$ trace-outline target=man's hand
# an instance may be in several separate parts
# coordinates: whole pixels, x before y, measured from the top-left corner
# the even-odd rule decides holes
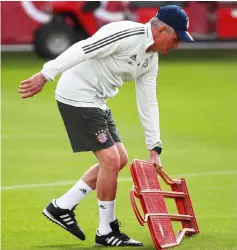
[[[154,164],[156,168],[157,173],[159,173],[160,169],[162,168],[162,164],[158,153],[154,150],[152,150],[151,149],[150,154],[149,160],[154,163]]]
[[[23,98],[27,98],[32,97],[38,93],[42,91],[43,88],[45,83],[46,83],[46,79],[45,78],[41,72],[38,73],[34,75],[30,78],[21,82],[19,87],[18,92],[21,93],[21,97]]]

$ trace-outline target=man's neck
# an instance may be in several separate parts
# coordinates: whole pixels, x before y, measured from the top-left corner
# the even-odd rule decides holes
[[[153,44],[146,49],[146,53],[151,52],[149,51],[154,51],[153,48],[154,44]]]

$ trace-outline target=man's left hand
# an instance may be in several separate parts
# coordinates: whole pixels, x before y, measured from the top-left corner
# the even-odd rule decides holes
[[[150,155],[149,160],[154,163],[154,164],[156,168],[157,173],[159,173],[159,172],[162,167],[162,165],[160,157],[158,153],[154,150],[150,150]]]
[[[38,93],[41,92],[46,82],[46,80],[42,73],[40,72],[34,75],[30,78],[21,82],[19,87],[18,92],[21,93],[21,97],[23,98],[27,98],[32,97]]]

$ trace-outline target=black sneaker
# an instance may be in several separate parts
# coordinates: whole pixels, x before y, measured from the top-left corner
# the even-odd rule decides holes
[[[82,240],[85,240],[85,235],[84,233],[79,226],[75,218],[75,215],[73,211],[75,208],[71,211],[68,209],[63,209],[59,208],[56,204],[55,199],[53,199],[43,211],[44,216],[45,216],[50,220],[63,228],[68,231],[72,234],[78,238]]]
[[[100,235],[97,229],[95,240],[97,246],[115,246],[119,247],[126,246],[143,246],[143,243],[140,242],[132,239],[125,234],[119,231],[119,224],[117,219],[109,224],[112,230],[112,232],[106,235]]]

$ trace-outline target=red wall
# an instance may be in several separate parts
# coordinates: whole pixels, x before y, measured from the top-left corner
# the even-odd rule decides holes
[[[28,14],[26,12],[22,6],[22,3],[19,1],[11,1],[7,2],[1,2],[1,44],[32,44],[32,34],[35,29],[41,22],[35,20]],[[45,6],[45,1],[40,2],[38,1],[33,2],[35,3],[29,2],[31,4],[39,11]]]
[[[29,1],[25,2],[17,1],[13,1],[5,2],[1,2],[1,45],[24,44],[32,44],[32,36],[35,29],[42,23],[46,22],[47,18],[49,21],[49,15],[42,11],[48,6],[49,7],[52,2],[42,1]],[[216,31],[216,34],[219,39],[237,39],[237,6],[221,7],[219,6],[215,20],[208,24],[207,21],[206,6],[197,2],[190,2],[187,11],[190,16],[190,30],[193,34],[195,39],[195,33],[206,34],[210,32]],[[148,19],[155,14],[157,10],[153,9],[151,14],[147,9],[147,13],[141,9],[137,12],[140,13],[140,17],[139,21],[143,22],[142,18]]]

